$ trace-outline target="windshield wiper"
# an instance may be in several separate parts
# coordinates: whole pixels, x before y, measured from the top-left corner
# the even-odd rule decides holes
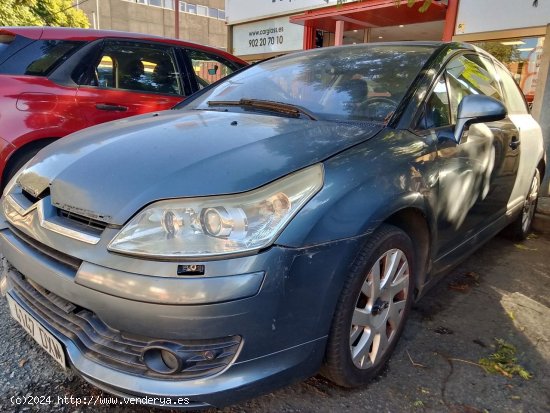
[[[250,99],[241,99],[238,101],[208,101],[207,103],[209,107],[222,106],[235,106],[262,109],[284,114],[288,116],[297,118],[303,115],[312,120],[317,120],[317,118],[308,110],[300,106],[287,103],[266,100]]]

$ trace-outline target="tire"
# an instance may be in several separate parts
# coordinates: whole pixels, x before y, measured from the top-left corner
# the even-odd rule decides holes
[[[389,359],[401,335],[412,304],[414,291],[414,255],[412,241],[406,233],[394,226],[383,224],[369,239],[363,250],[356,259],[346,280],[337,304],[329,334],[324,364],[320,373],[338,385],[345,387],[355,387],[365,384],[377,375]]]
[[[537,207],[539,190],[540,188],[540,173],[538,169],[536,169],[531,184],[529,191],[526,198],[521,212],[515,220],[507,227],[507,233],[509,237],[516,241],[521,241],[526,239],[530,231],[534,215]]]

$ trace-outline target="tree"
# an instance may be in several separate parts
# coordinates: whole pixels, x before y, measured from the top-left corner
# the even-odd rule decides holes
[[[75,8],[72,0],[2,0],[3,3],[0,9],[0,26],[40,26],[77,27],[86,28],[90,26],[88,19],[84,12]]]
[[[433,1],[434,0],[424,0],[418,11],[422,13],[428,10]],[[402,3],[406,1],[408,7],[413,7],[416,1],[417,0],[394,0],[395,3],[398,8]],[[359,1],[364,1],[362,0],[337,0],[337,4],[340,5],[348,2]],[[538,7],[538,1],[540,0],[533,0],[532,6],[534,7]],[[327,2],[328,4],[328,0],[326,0]]]
[[[498,60],[504,63],[508,63],[520,60],[520,52],[518,49],[517,45],[504,45],[500,42],[479,42],[473,43],[477,46],[485,50],[492,55]]]
[[[413,7],[416,1],[417,0],[393,0],[397,7],[399,7],[402,3],[406,1],[407,5],[409,8]],[[424,0],[422,4],[419,8],[418,11],[422,13],[426,11],[430,6],[433,0]],[[339,5],[350,2],[359,1],[364,1],[362,0],[337,0],[337,5]]]
[[[3,0],[3,4],[0,8],[0,26],[29,26],[42,25],[43,21],[37,14],[32,11],[32,7],[36,5],[36,0]]]
[[[34,8],[36,12],[44,21],[48,26],[69,27],[79,27],[88,28],[90,24],[86,15],[82,11],[75,8],[72,0],[40,0]]]

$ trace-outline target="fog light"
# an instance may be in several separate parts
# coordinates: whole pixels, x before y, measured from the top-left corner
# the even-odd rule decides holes
[[[179,367],[179,362],[178,357],[174,354],[166,350],[161,350],[161,358],[165,365],[170,369],[176,371]]]
[[[168,348],[162,347],[149,347],[144,350],[141,357],[144,363],[149,369],[161,374],[172,374],[180,371],[183,363],[182,360],[175,352]]]

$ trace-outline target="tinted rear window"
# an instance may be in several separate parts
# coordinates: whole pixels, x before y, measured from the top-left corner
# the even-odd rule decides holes
[[[78,49],[85,42],[73,41],[47,40],[38,40],[21,49],[12,55],[0,65],[0,73],[4,74],[23,75],[44,76],[48,75]]]
[[[0,57],[5,53],[11,43],[14,41],[15,37],[14,35],[0,34]]]

